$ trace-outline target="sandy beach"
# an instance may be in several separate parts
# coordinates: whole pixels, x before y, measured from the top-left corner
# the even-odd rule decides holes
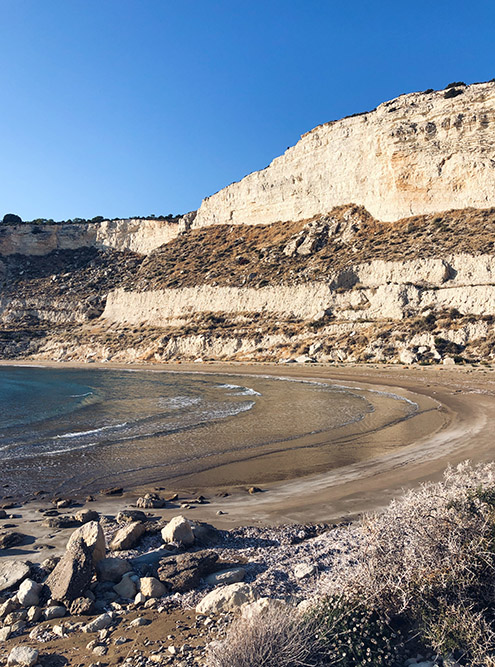
[[[326,458],[325,442],[308,437],[276,451],[222,464],[198,474],[137,488],[127,485],[125,478],[120,481],[125,493],[118,498],[97,497],[95,509],[108,514],[117,511],[147,491],[159,488],[176,492],[185,499],[201,494],[210,499],[210,504],[193,506],[191,517],[214,522],[217,526],[226,528],[244,524],[274,524],[351,520],[363,512],[377,509],[387,504],[391,498],[427,479],[438,479],[446,467],[464,460],[487,461],[492,459],[495,451],[492,434],[495,426],[495,374],[491,369],[468,367],[436,367],[370,366],[340,367],[316,365],[290,366],[259,364],[213,364],[132,365],[136,368],[251,376],[258,375],[322,381],[340,385],[394,393],[417,403],[420,409],[413,419],[390,425],[378,433],[384,453],[356,464],[331,470],[325,468]],[[355,448],[375,437],[371,430],[351,435]],[[35,501],[25,505],[22,520],[32,520],[39,503]],[[264,492],[250,495],[245,490],[252,485],[260,486]],[[178,512],[172,509],[159,511],[165,518]],[[341,440],[346,441],[348,434],[344,432]]]
[[[351,558],[359,525],[344,526],[365,512],[382,508],[394,497],[426,480],[438,480],[446,467],[468,459],[477,462],[493,460],[495,418],[495,374],[490,368],[448,368],[281,366],[229,364],[184,365],[172,364],[151,368],[249,377],[265,375],[318,381],[398,395],[419,406],[411,419],[400,420],[374,432],[372,428],[343,432],[341,441],[362,448],[379,439],[378,455],[349,466],[326,470],[326,443],[311,435],[290,443],[280,443],[280,450],[230,462],[169,483],[132,487],[122,478],[123,494],[113,495],[94,494],[94,500],[73,496],[69,507],[59,512],[72,514],[80,508],[98,511],[106,531],[115,531],[118,511],[134,506],[137,498],[149,491],[168,497],[176,490],[179,496],[162,509],[154,508],[148,513],[150,523],[160,525],[180,514],[192,521],[206,521],[226,531],[216,548],[221,557],[234,563],[238,557],[247,569],[247,580],[268,596],[311,595],[312,578],[307,589],[280,575],[280,568],[289,574],[299,560],[317,562],[322,571],[333,568],[333,557]],[[205,643],[222,633],[223,625],[207,628],[194,617],[193,607],[205,593],[204,583],[199,590],[142,607],[131,604],[119,612],[119,632],[125,642],[120,646],[105,641],[106,664],[116,664],[132,656],[135,664],[146,665],[151,650],[167,665],[174,660],[167,651],[167,645],[186,646],[190,658],[202,659]],[[54,508],[50,492],[19,504],[5,496],[1,503],[9,516],[1,522],[26,536],[21,544],[1,551],[4,558],[39,563],[52,556],[61,555],[74,528],[48,528],[44,521],[47,509]],[[70,629],[61,638],[51,631],[57,620],[43,624],[47,638],[42,640],[43,665],[62,664],[72,666],[91,663],[102,637],[70,630],[74,622],[86,622],[86,618],[68,617],[63,626]],[[34,640],[26,633],[3,642],[3,657],[17,644],[32,645]],[[151,535],[141,549],[159,547],[160,539]],[[147,627],[136,629],[129,624],[139,618]],[[118,552],[126,558],[139,555],[140,551]],[[261,491],[250,495],[248,489],[252,484],[260,487]],[[203,505],[193,501],[201,494],[207,499]],[[345,524],[331,531],[332,524]]]

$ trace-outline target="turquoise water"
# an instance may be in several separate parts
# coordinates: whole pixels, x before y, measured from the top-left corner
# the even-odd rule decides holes
[[[258,449],[311,433],[330,431],[350,422],[357,422],[374,409],[369,401],[357,393],[317,383],[278,381],[272,378],[108,369],[58,369],[38,367],[0,366],[0,484],[12,495],[26,495],[40,489],[56,492],[91,491],[116,484],[126,486],[173,478],[202,471],[220,463],[250,455]]]
[[[159,373],[94,370],[60,370],[48,368],[6,367],[0,369],[0,462],[40,456],[50,456],[154,436],[164,436],[173,432],[187,430],[215,420],[234,416],[253,407],[253,398],[258,393],[246,387],[224,384],[193,376]]]

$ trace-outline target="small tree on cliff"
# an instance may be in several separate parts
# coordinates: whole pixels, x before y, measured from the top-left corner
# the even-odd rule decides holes
[[[8,213],[4,215],[2,222],[4,224],[17,224],[22,223],[22,218],[19,216],[15,214],[11,213]]]

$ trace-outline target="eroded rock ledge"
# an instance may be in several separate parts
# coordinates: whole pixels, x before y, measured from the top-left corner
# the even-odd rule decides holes
[[[466,209],[404,219],[394,223],[378,223],[361,207],[350,205],[306,221],[244,227],[223,225],[188,232],[146,255],[124,250],[89,248],[57,250],[43,256],[7,255],[2,258],[3,289],[0,304],[0,344],[4,358],[41,358],[82,360],[157,361],[176,359],[284,360],[412,362],[471,361],[492,359],[495,341],[493,325],[495,314],[495,209]]]

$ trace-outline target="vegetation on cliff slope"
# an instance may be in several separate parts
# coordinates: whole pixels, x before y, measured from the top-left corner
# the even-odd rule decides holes
[[[96,358],[111,358],[132,348],[139,359],[169,359],[168,341],[185,336],[219,341],[219,351],[222,339],[249,341],[256,359],[269,361],[310,354],[318,347],[318,359],[338,361],[397,361],[413,335],[424,334],[429,338],[424,351],[412,354],[422,363],[438,363],[447,356],[458,362],[491,360],[495,353],[495,335],[491,328],[492,315],[476,316],[450,308],[409,313],[399,320],[367,320],[363,309],[346,329],[330,312],[306,321],[296,317],[266,312],[194,313],[179,323],[161,326],[113,324],[101,319],[108,293],[116,288],[143,291],[199,286],[253,288],[301,285],[310,282],[328,282],[348,268],[374,260],[403,260],[419,258],[444,258],[454,253],[495,254],[495,209],[451,211],[429,216],[416,216],[393,223],[379,223],[361,207],[349,205],[309,221],[249,226],[214,226],[185,233],[147,256],[107,249],[56,250],[44,256],[8,255],[0,260],[0,279],[5,307],[0,333],[0,353],[7,358],[33,355],[44,349],[47,339],[69,351],[80,349],[82,345],[93,345]],[[87,323],[57,316],[62,299],[68,314],[88,305]],[[192,350],[189,358],[219,358],[223,353]],[[481,324],[468,341],[462,341],[462,329],[477,323]],[[360,285],[337,286],[334,292],[358,293]],[[266,346],[262,337],[281,336],[281,342]],[[250,358],[241,349],[235,359]]]

